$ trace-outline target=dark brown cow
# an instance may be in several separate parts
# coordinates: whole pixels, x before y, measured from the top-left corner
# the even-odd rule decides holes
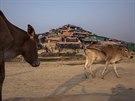
[[[22,55],[26,61],[34,67],[40,66],[39,65],[40,63],[38,59],[37,49],[36,44],[37,46],[37,41],[38,41],[34,30],[32,26],[30,25],[28,25],[28,32],[25,31],[17,27],[8,21],[2,12],[1,10],[0,12],[0,101],[2,101],[2,87],[5,76],[5,60],[7,59],[11,59],[17,56],[18,55]]]

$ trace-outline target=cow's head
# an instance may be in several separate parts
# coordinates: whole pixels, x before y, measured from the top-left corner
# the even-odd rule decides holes
[[[29,36],[30,37],[26,40],[25,41],[25,42],[22,48],[22,54],[25,60],[34,67],[36,67],[40,65],[40,63],[38,59],[38,55],[37,51],[38,41],[39,43],[37,35],[36,36],[34,28],[30,25],[28,23],[27,33]]]
[[[123,46],[122,48],[121,46],[121,51],[123,56],[129,58],[129,59],[133,58],[133,55],[132,57],[131,52],[128,48],[128,47]]]

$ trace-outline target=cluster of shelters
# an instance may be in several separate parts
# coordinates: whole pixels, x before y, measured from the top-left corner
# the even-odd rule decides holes
[[[61,46],[65,47],[63,46],[69,46],[66,48],[70,48],[70,46],[73,46],[71,47],[72,49],[75,45],[76,46],[80,48],[81,48],[81,43],[86,44],[90,44],[95,42],[95,43],[97,42],[103,45],[126,45],[131,51],[135,51],[135,43],[129,43],[122,41],[114,39],[108,38],[103,36],[95,35],[97,34],[92,34],[92,32],[87,31],[80,27],[73,25],[68,24],[56,29],[53,29],[46,33],[39,34],[39,39],[41,43],[54,43],[56,45]]]

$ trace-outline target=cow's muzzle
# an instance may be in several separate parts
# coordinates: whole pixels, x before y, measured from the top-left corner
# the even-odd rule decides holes
[[[31,64],[33,68],[34,67],[38,67],[40,65],[40,61],[38,60],[35,61]]]

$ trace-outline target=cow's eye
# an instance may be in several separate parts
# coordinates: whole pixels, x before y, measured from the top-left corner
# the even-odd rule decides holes
[[[37,43],[36,46],[38,50],[42,49],[43,47],[41,44]]]
[[[125,53],[126,52],[129,50],[125,49]]]

